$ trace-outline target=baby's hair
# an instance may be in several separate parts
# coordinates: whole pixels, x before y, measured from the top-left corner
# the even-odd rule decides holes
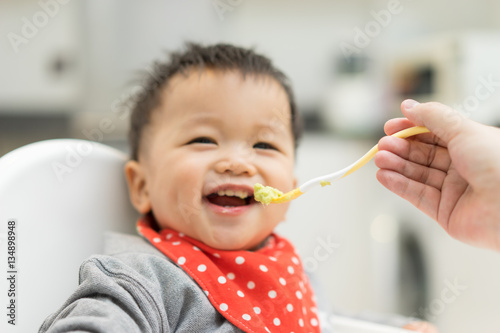
[[[293,91],[286,75],[276,68],[268,58],[258,54],[251,50],[227,44],[220,44],[205,46],[193,43],[188,43],[184,52],[172,52],[167,62],[156,61],[149,72],[139,93],[134,96],[132,101],[130,127],[129,133],[130,155],[133,160],[138,160],[139,150],[144,128],[149,124],[153,110],[158,107],[161,102],[161,94],[164,87],[168,84],[169,80],[177,74],[187,75],[190,69],[196,68],[202,70],[206,68],[218,70],[238,70],[244,77],[248,74],[268,76],[275,79],[282,87],[286,93],[291,111],[291,123],[295,146],[297,146],[302,133],[302,123],[296,107]]]

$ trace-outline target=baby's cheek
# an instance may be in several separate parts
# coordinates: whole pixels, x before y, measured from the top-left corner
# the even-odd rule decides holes
[[[286,192],[292,190],[294,187],[294,166],[293,162],[286,158],[281,158],[283,159],[278,159],[266,164],[264,169],[267,177],[269,178],[270,182],[276,183],[276,184],[281,191]]]
[[[201,201],[205,175],[205,169],[202,163],[199,162],[195,159],[191,160],[187,160],[182,163],[178,163],[175,167],[175,172],[171,175],[172,183],[176,185],[171,189],[176,195],[177,204],[189,204]]]
[[[169,174],[164,179],[159,190],[161,197],[156,202],[156,206],[153,210],[160,226],[167,227],[182,231],[194,223],[199,213],[201,203],[200,180],[198,169],[190,164],[182,163],[178,163],[165,171]]]
[[[190,159],[182,158],[176,158],[173,156],[167,160],[166,159],[158,171],[161,175],[157,178],[162,181],[155,185],[160,186],[160,190],[167,196],[170,201],[177,200],[178,195],[183,195],[187,189],[191,190],[196,188],[196,185],[200,177],[200,165]]]
[[[280,204],[274,205],[278,207],[277,208],[276,216],[278,220],[278,223],[283,221],[285,220],[286,212],[288,211],[289,203],[282,203],[284,204]]]
[[[200,173],[199,167],[192,163],[185,163],[179,164],[176,168],[176,172],[172,175],[175,179],[174,180],[179,186],[193,188],[196,182],[199,182]]]
[[[271,231],[281,222],[285,221],[286,215],[289,205],[289,203],[283,203],[281,204],[271,204],[265,207],[264,212],[265,216],[263,220],[268,230]]]

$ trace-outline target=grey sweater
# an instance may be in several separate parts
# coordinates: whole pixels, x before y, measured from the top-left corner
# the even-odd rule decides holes
[[[243,332],[221,316],[212,305],[201,289],[184,271],[174,264],[163,254],[157,250],[145,240],[137,236],[114,234],[108,239],[106,251],[108,255],[96,255],[91,257],[80,266],[79,286],[60,309],[45,320],[38,332],[101,332],[105,333],[152,332]]]

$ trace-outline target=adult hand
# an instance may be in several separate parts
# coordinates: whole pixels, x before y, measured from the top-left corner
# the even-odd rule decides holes
[[[415,125],[426,126],[431,132],[408,139],[385,137],[379,141],[379,151],[375,157],[375,163],[380,169],[377,173],[377,178],[385,187],[407,200],[439,223],[452,237],[467,243],[500,251],[500,129],[478,123],[468,119],[449,107],[436,102],[420,104],[412,100],[405,100],[401,106],[402,112],[407,117],[389,120],[384,127],[386,134],[390,135],[398,131]]]

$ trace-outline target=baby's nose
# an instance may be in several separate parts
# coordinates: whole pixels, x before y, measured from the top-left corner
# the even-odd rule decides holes
[[[231,173],[237,175],[241,175],[245,174],[246,175],[251,176],[255,175],[257,170],[249,158],[246,158],[242,156],[229,156],[222,159],[216,163],[215,168],[216,172],[223,174],[224,173]]]

